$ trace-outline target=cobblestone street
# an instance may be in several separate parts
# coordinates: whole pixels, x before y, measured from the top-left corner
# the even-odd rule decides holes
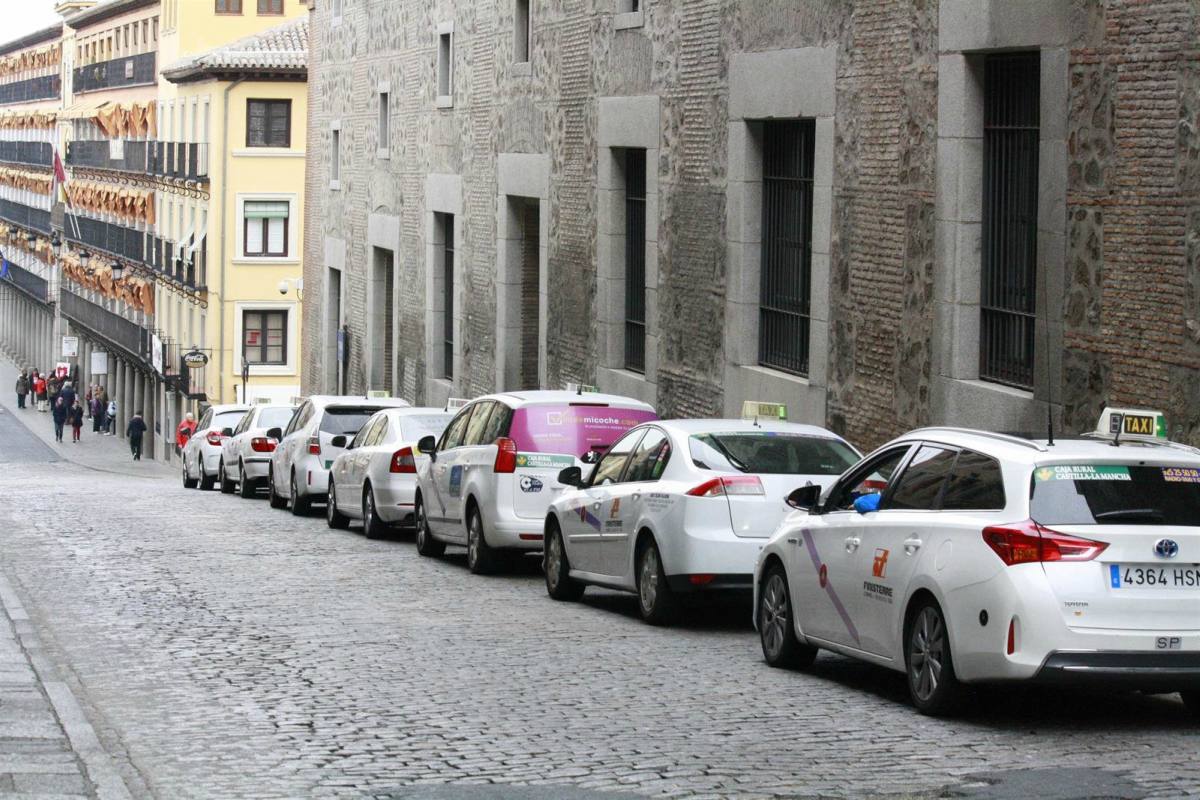
[[[922,717],[908,705],[902,677],[824,654],[810,674],[771,670],[763,664],[746,606],[697,608],[679,629],[657,630],[638,621],[633,598],[590,589],[580,605],[548,600],[535,562],[515,576],[472,578],[459,556],[423,560],[405,536],[370,542],[356,529],[332,533],[319,516],[298,520],[259,501],[182,489],[176,475],[139,466],[137,476],[83,467],[37,444],[8,410],[0,410],[0,459],[3,469],[0,551],[4,570],[50,663],[79,703],[132,796],[193,797],[401,796],[498,797],[485,790],[416,790],[411,784],[545,784],[503,796],[576,797],[584,790],[612,790],[644,795],[760,797],[764,796],[979,796],[1006,771],[1042,769],[1070,777],[1077,792],[1094,783],[1096,797],[1200,796],[1200,735],[1177,698],[1002,691],[964,718],[948,722]],[[62,781],[76,794],[73,761],[65,760]],[[0,708],[14,702],[6,687]]]

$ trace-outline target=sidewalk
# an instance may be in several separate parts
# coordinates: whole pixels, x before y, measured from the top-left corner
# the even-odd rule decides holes
[[[65,428],[63,444],[55,442],[52,414],[36,412],[27,396],[25,409],[18,409],[14,387],[20,370],[6,354],[0,354],[0,405],[49,447],[62,459],[91,469],[156,479],[178,478],[176,470],[143,455],[143,461],[133,461],[126,439],[121,436],[104,436],[92,432],[92,420],[85,417],[80,443],[76,444],[71,441],[71,428]]]

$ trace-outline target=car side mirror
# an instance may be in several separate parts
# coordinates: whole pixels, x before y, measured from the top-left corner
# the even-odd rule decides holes
[[[266,435],[269,438],[275,439],[277,441],[282,439],[282,430],[278,427],[267,429],[265,436]]]
[[[330,441],[330,445],[334,447],[343,448],[347,447],[347,437],[344,435],[336,435]]]
[[[863,514],[878,511],[882,497],[881,493],[872,493],[860,496],[853,503],[854,508],[859,514]]]
[[[233,428],[225,427],[221,432],[222,437],[231,437],[233,434]]]
[[[822,489],[819,485],[808,485],[794,490],[787,496],[786,503],[793,508],[804,510],[810,510],[814,508],[818,505]]]
[[[580,489],[583,485],[582,471],[580,467],[574,466],[562,469],[558,475],[558,479],[559,483]]]
[[[434,436],[430,435],[420,438],[417,447],[422,454],[429,455],[432,460],[436,460],[436,451],[437,441]]]

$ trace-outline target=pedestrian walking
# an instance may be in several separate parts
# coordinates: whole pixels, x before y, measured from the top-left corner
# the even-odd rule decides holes
[[[94,392],[89,404],[93,426],[93,432],[98,434],[104,426],[104,406],[99,392]]]
[[[43,413],[47,411],[48,398],[47,395],[47,383],[43,376],[34,371],[33,385],[38,411]]]
[[[52,412],[52,417],[54,428],[56,441],[60,443],[63,441],[64,426],[67,420],[68,409],[60,396],[56,400]]]
[[[83,425],[85,413],[82,405],[77,399],[71,410],[71,423],[73,439],[73,443],[79,443],[81,436],[81,430]]]
[[[116,399],[109,399],[106,408],[105,415],[107,426],[107,435],[115,435],[116,418],[118,407]]]
[[[17,396],[18,409],[25,409],[25,398],[30,390],[30,383],[27,371],[23,369],[17,379],[15,387]]]
[[[147,429],[147,426],[142,416],[142,411],[138,409],[128,423],[126,434],[129,440],[131,452],[134,461],[141,460],[141,456],[143,436]]]
[[[193,413],[187,412],[184,419],[177,428],[176,435],[176,440],[177,450],[181,452],[196,430],[197,425]]]
[[[77,394],[72,381],[64,381],[60,390],[60,395],[69,409],[73,409],[77,399]]]
[[[51,408],[55,407],[61,387],[61,380],[56,374],[52,373],[47,379],[46,384],[46,389],[48,402]]]

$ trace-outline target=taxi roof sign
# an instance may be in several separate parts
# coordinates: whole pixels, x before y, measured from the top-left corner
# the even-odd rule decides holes
[[[598,391],[596,386],[571,382],[567,382],[564,389],[569,392],[573,392],[577,394],[590,393],[597,393]]]
[[[464,407],[469,403],[469,399],[465,398],[448,398],[446,403],[445,410],[448,411],[452,411],[460,409]]]
[[[1160,440],[1167,441],[1167,424],[1164,412],[1154,410],[1111,408],[1106,407],[1102,413],[1096,430],[1097,434],[1118,440],[1122,438]]]
[[[369,390],[367,393],[367,397],[371,399],[388,399],[391,397],[391,393],[387,390]]]
[[[764,418],[770,418],[782,421],[787,421],[787,408],[786,404],[764,402],[747,400],[743,404],[741,417],[745,420],[756,420]]]

